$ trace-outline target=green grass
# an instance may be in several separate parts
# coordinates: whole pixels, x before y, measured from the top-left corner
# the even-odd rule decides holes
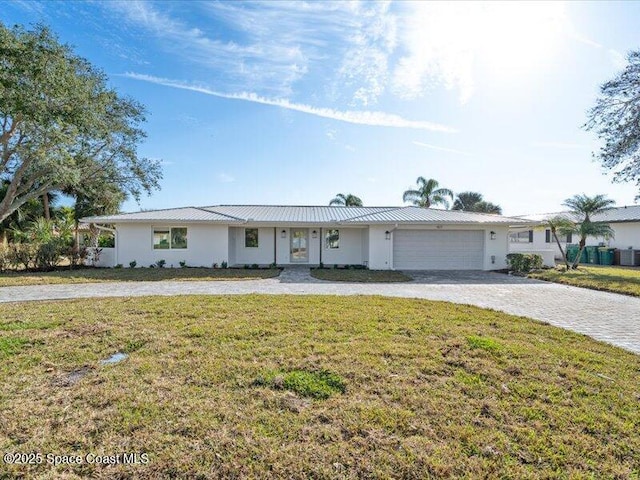
[[[248,280],[270,278],[280,275],[280,269],[222,269],[200,268],[123,268],[119,269],[109,268],[85,268],[74,270],[60,270],[49,272],[9,272],[0,274],[0,287],[11,286],[53,284],[142,281],[204,281],[227,280]]]
[[[327,399],[332,395],[338,393],[345,393],[346,389],[346,385],[343,379],[336,374],[325,370],[315,371],[294,370],[289,372],[272,371],[260,376],[256,381],[256,385],[264,385],[279,389],[285,389],[298,394],[304,397],[308,397],[320,399]]]
[[[0,337],[0,358],[8,357],[15,354],[20,351],[23,346],[28,343],[28,340],[20,338],[14,337]]]
[[[491,352],[495,352],[499,351],[501,347],[499,343],[493,339],[480,337],[480,336],[473,335],[466,338],[469,345],[473,348],[477,348],[485,350]]]
[[[332,269],[327,268],[323,269],[312,269],[310,273],[312,277],[322,280],[333,281],[368,283],[407,282],[412,280],[411,278],[399,271],[382,270],[352,269]]]
[[[564,271],[560,268],[556,269],[543,270],[529,274],[529,277],[569,285],[636,296],[640,296],[640,269],[618,267],[596,266],[586,266],[580,265],[577,270]]]
[[[545,324],[475,307],[422,300],[378,297],[270,296],[249,295],[98,299],[0,305],[0,346],[7,354],[0,362],[0,451],[114,455],[125,452],[148,453],[149,464],[102,466],[0,465],[0,478],[447,478],[637,478],[640,446],[639,356]],[[99,362],[121,350],[130,356],[116,365],[100,366]]]

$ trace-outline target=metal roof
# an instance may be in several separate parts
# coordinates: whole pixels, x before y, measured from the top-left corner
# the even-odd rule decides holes
[[[236,218],[205,209],[194,207],[172,208],[171,209],[140,211],[140,212],[101,216],[87,217],[81,219],[82,222],[89,223],[118,223],[141,222],[163,221],[184,222],[208,222],[231,223],[242,223],[244,220],[240,218]]]
[[[345,221],[351,218],[367,214],[379,212],[398,207],[355,207],[333,206],[295,206],[257,205],[219,205],[221,206],[204,207],[208,210],[242,218],[248,221],[269,223],[276,222],[315,223],[335,223]]]
[[[266,205],[221,205],[204,207],[189,207],[160,210],[153,210],[122,214],[83,218],[82,222],[93,223],[166,222],[188,222],[243,223],[288,223],[311,224],[367,224],[378,223],[387,224],[394,223],[417,224],[429,223],[470,224],[478,223],[489,224],[521,224],[530,223],[530,219],[504,217],[497,215],[449,210],[429,209],[414,207],[355,207],[333,206],[288,206]]]
[[[633,205],[614,208],[593,216],[590,220],[595,221],[611,223],[626,222],[640,222],[640,205]],[[544,213],[540,214],[522,215],[516,218],[528,219],[536,221],[540,221],[558,216],[572,220],[577,221],[581,219],[571,212],[567,211],[561,211],[563,212]]]
[[[379,212],[375,212],[349,219],[346,223],[445,223],[468,224],[478,223],[493,224],[499,224],[528,223],[528,219],[520,219],[491,214],[459,211],[457,210],[446,210],[412,207],[401,207],[390,210],[386,210]]]

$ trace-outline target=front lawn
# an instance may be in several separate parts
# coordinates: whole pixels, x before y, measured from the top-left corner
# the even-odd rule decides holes
[[[167,280],[180,281],[248,280],[260,279],[276,277],[280,274],[280,269],[223,269],[201,268],[100,268],[81,268],[83,269],[70,270],[62,269],[50,272],[8,272],[0,274],[0,287],[9,286],[73,283],[87,283],[137,281],[163,281]]]
[[[637,381],[640,358],[630,353],[542,323],[478,308],[424,300],[359,297],[250,295],[99,299],[0,305],[0,447],[1,451],[81,456],[80,465],[28,465],[2,464],[0,478],[90,478],[631,478],[638,475],[640,447],[640,388]],[[126,453],[148,454],[147,464],[102,466],[87,463],[86,454],[115,456]],[[103,365],[99,363],[119,351],[130,356],[119,364]]]
[[[331,269],[325,268],[323,269],[311,269],[311,276],[317,279],[338,282],[376,283],[405,282],[411,281],[411,278],[399,271],[383,270],[353,269]]]
[[[640,296],[640,269],[636,269],[619,267],[597,266],[588,266],[580,265],[578,269],[566,272],[560,269],[552,269],[535,272],[528,275],[532,278],[570,285],[587,288],[625,294],[635,296]]]

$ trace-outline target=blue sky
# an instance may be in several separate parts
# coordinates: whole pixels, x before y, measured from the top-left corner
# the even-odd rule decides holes
[[[605,193],[622,205],[633,204],[638,189],[631,184],[617,184],[590,158],[598,139],[580,129],[601,85],[624,66],[627,51],[640,48],[637,25],[640,21],[640,2],[431,3],[425,2],[262,2],[39,2],[22,0],[2,3],[0,18],[6,25],[45,22],[80,54],[105,71],[115,89],[142,102],[148,108],[147,138],[139,153],[162,160],[165,172],[161,190],[137,203],[127,201],[124,210],[233,203],[326,205],[337,192],[357,194],[368,205],[401,205],[403,191],[413,186],[418,175],[435,179],[454,191],[481,191],[486,199],[502,206],[505,215],[559,210],[564,199],[576,193]]]

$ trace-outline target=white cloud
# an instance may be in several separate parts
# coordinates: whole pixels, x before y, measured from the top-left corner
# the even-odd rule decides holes
[[[581,34],[575,30],[571,26],[567,31],[567,36],[572,39],[584,44],[598,49],[603,47],[603,45]]]
[[[389,58],[397,44],[397,21],[396,16],[389,13],[389,2],[376,2],[367,4],[355,4],[354,17],[358,22],[349,38],[347,43],[348,47],[343,57],[341,66],[338,72],[337,82],[341,89],[348,89],[352,98],[352,102],[366,106],[376,103],[378,99],[385,91],[388,81]]]
[[[192,62],[203,68],[197,73],[202,78],[213,78],[223,91],[250,91],[265,97],[313,98],[314,103],[330,101],[343,105],[369,107],[390,94],[406,100],[421,97],[434,88],[444,88],[455,91],[463,104],[470,99],[476,87],[478,71],[484,69],[497,78],[530,73],[549,57],[554,37],[566,20],[563,2],[344,2],[265,1],[261,2],[189,2],[188,17],[181,8],[171,8],[168,2],[153,3],[132,0],[106,2],[102,5],[121,16],[124,24],[152,38],[179,63]],[[575,38],[585,43],[596,44],[572,32]]]
[[[16,5],[22,9],[35,14],[40,15],[44,15],[44,7],[41,3],[33,1],[25,0],[14,0],[12,3]]]
[[[528,73],[549,56],[554,40],[564,21],[564,5],[559,2],[409,2],[400,4],[407,7],[402,17],[400,44],[401,56],[394,69],[392,83],[393,90],[398,96],[409,99],[419,97],[432,88],[442,86],[450,90],[456,90],[461,103],[469,101],[476,87],[476,72],[481,68],[489,72],[493,78],[510,78]]]
[[[256,33],[256,29],[247,27],[243,32],[245,36],[240,40],[222,40],[217,37],[215,31],[207,32],[184,21],[161,11],[151,3],[140,1],[127,1],[105,2],[105,6],[124,16],[124,20],[136,28],[142,28],[159,40],[165,49],[175,54],[177,59],[182,61],[186,60],[203,66],[213,71],[228,83],[242,86],[257,85],[261,90],[286,94],[291,93],[291,86],[307,72],[308,59],[295,41],[280,41],[274,30],[271,38]],[[239,21],[244,17],[241,11],[232,17]],[[189,5],[197,6],[194,2]]]
[[[222,172],[223,173],[219,173],[217,177],[219,182],[224,183],[231,183],[235,181],[235,177],[232,176],[226,173]]]
[[[376,111],[358,111],[354,110],[344,111],[292,102],[286,99],[270,99],[253,93],[245,92],[228,94],[215,91],[203,86],[192,85],[177,81],[143,74],[131,73],[125,73],[124,77],[145,81],[170,87],[193,91],[222,98],[240,100],[278,107],[320,117],[354,124],[401,128],[408,128],[447,133],[453,133],[457,130],[449,126],[432,122],[406,119],[394,114]]]
[[[602,44],[597,42],[586,36],[578,32],[572,24],[567,23],[566,33],[569,38],[594,48],[594,49],[601,50],[605,48]],[[627,66],[627,58],[622,53],[615,49],[611,48],[605,50],[615,69],[622,70]]]
[[[415,145],[426,148],[442,151],[456,154],[468,156],[472,155],[471,153],[455,149],[444,147],[438,146],[417,141],[415,141],[411,142]]]
[[[548,148],[567,149],[588,149],[590,146],[582,144],[568,142],[548,141],[538,141],[531,144],[534,147]]]

